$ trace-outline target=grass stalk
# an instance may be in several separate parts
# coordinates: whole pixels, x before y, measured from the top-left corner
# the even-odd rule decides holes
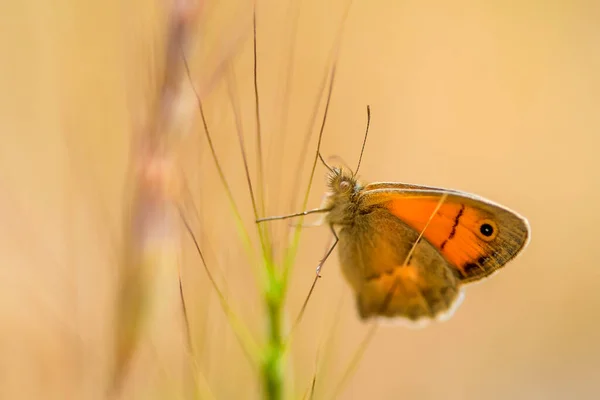
[[[282,265],[276,265],[272,258],[272,245],[267,224],[257,224],[257,228],[260,239],[264,264],[266,272],[266,278],[263,295],[267,312],[267,341],[262,364],[262,375],[265,398],[269,400],[282,400],[285,395],[287,382],[285,372],[287,350],[291,332],[286,332],[285,302],[289,286],[289,278],[299,245],[303,217],[300,217],[290,244],[285,250]],[[350,6],[348,2],[332,51],[333,65],[330,72],[330,79],[324,112],[319,132],[317,146],[310,173],[308,184],[304,193],[302,205],[306,209],[314,177],[331,97],[335,80],[336,62],[343,29]],[[260,213],[264,218],[264,184],[263,178],[259,91],[258,92],[256,22],[256,3],[253,14],[253,66],[257,140],[258,159],[258,195],[260,203]],[[314,119],[320,101],[317,101],[313,117]],[[256,205],[254,211],[258,219]],[[328,80],[326,75],[323,85]],[[246,165],[246,174],[248,170]]]

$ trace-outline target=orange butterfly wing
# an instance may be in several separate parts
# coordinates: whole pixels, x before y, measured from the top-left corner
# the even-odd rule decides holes
[[[457,191],[421,186],[397,183],[375,183],[365,186],[359,200],[359,207],[365,209],[374,206],[387,208],[390,213],[419,233],[423,232],[423,237],[433,245],[446,259],[451,264],[459,270],[463,282],[475,281],[490,275],[516,256],[529,240],[529,226],[525,219],[512,211],[481,198]]]

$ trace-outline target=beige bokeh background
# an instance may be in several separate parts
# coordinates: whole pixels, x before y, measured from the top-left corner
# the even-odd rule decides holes
[[[600,7],[593,2],[406,1],[354,1],[343,34],[336,81],[321,151],[328,156],[337,155],[353,166],[363,137],[366,104],[372,105],[372,126],[360,174],[367,181],[384,180],[420,183],[474,192],[511,207],[529,218],[533,238],[528,249],[494,278],[467,289],[465,301],[451,320],[418,331],[396,326],[381,326],[340,399],[407,399],[592,399],[600,396],[600,278],[598,234],[600,223],[600,45]],[[165,26],[164,10],[158,4],[60,1],[52,2],[4,2],[0,7],[0,89],[0,399],[100,399],[109,366],[113,299],[126,187],[129,139],[153,92]],[[292,188],[302,145],[346,2],[305,1],[299,6],[259,0],[258,22],[261,107],[265,138],[268,215],[292,211],[291,200],[302,196],[310,167],[304,164],[302,188]],[[197,85],[202,89],[219,156],[249,228],[253,225],[229,93],[238,101],[253,173],[255,164],[250,21],[251,4],[207,4],[193,45],[192,70]],[[263,314],[252,269],[238,235],[200,128],[191,96],[181,107],[182,140],[177,155],[201,219],[194,224],[210,262],[233,305],[259,339],[263,333]],[[302,394],[319,364],[316,398],[327,398],[369,327],[358,320],[349,288],[343,282],[335,254],[328,262],[294,342],[290,369],[295,393]],[[256,368],[249,365],[225,320],[198,259],[186,239],[182,265],[200,368],[218,398],[258,398],[260,391]],[[126,398],[176,398],[189,380],[177,298],[176,271],[161,271],[156,288],[155,311],[129,381]],[[289,298],[290,322],[299,309],[329,237],[326,227],[305,229]],[[323,167],[319,165],[309,205],[317,207],[324,191]],[[234,67],[228,70],[220,62],[233,55]],[[296,47],[294,63],[287,64],[292,42]],[[278,239],[288,225],[274,224]],[[290,86],[285,83],[286,72],[293,70]],[[300,16],[294,37],[294,15]],[[283,108],[290,112],[282,126]],[[314,128],[309,155],[315,147]],[[286,244],[276,239],[279,251]]]

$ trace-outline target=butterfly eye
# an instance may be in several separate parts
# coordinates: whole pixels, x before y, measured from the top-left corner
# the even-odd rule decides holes
[[[349,182],[344,180],[345,181],[341,181],[339,185],[340,189],[344,191],[348,190],[350,188],[350,184]]]
[[[490,241],[496,238],[498,231],[496,224],[493,221],[489,220],[485,220],[481,222],[479,229],[479,234],[480,238],[486,241]]]

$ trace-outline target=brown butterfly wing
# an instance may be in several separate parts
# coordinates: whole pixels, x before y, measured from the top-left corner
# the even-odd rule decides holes
[[[529,225],[525,219],[512,211],[482,198],[457,191],[405,184],[375,183],[365,187],[358,201],[359,207],[362,211],[383,207],[418,233],[423,231],[423,235],[444,257],[457,271],[463,283],[473,282],[488,276],[499,269],[518,254],[529,241]],[[439,203],[443,196],[443,204]]]
[[[357,214],[351,225],[343,226],[339,234],[339,253],[343,274],[356,292],[359,314],[364,319],[376,316],[394,317],[399,316],[414,320],[424,317],[430,318],[439,317],[450,312],[460,296],[459,284],[460,278],[457,272],[427,240],[422,239],[411,251],[419,236],[417,232],[395,216],[387,208],[375,206],[367,212]]]

